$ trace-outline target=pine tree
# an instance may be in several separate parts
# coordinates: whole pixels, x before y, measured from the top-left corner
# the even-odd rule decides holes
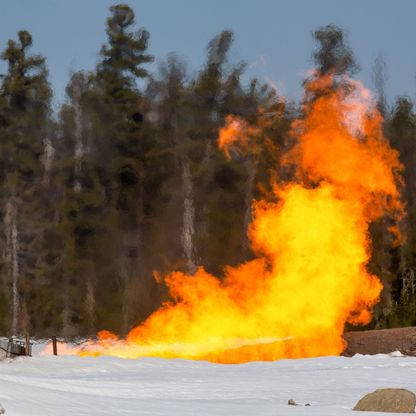
[[[104,187],[108,204],[106,224],[116,233],[112,233],[114,246],[113,251],[115,262],[112,274],[114,280],[121,282],[122,328],[124,332],[129,329],[134,312],[132,308],[138,291],[146,278],[140,272],[143,268],[143,245],[145,221],[145,175],[146,155],[151,146],[146,120],[143,113],[144,102],[135,82],[148,75],[143,65],[154,60],[146,51],[148,45],[149,33],[144,29],[133,31],[135,16],[132,9],[125,5],[115,5],[110,8],[111,15],[107,21],[107,31],[108,43],[101,48],[101,58],[95,77],[95,92],[96,116],[92,126],[95,132],[93,143],[100,165],[99,178]]]
[[[91,74],[79,72],[73,74],[67,88],[68,103],[61,108],[60,118],[62,131],[60,141],[58,163],[60,171],[60,181],[62,195],[61,214],[61,232],[65,241],[65,250],[63,254],[63,286],[65,290],[65,295],[62,301],[64,307],[62,312],[63,332],[66,336],[83,333],[90,336],[96,331],[95,322],[97,275],[97,268],[100,240],[105,237],[103,221],[106,202],[103,188],[98,175],[99,167],[92,146],[92,126],[93,112],[90,106],[90,97],[93,93],[93,78]]]
[[[253,80],[248,88],[240,82],[246,65],[242,62],[231,65],[228,57],[233,39],[233,33],[226,30],[213,38],[208,44],[206,64],[191,87],[193,104],[191,111],[193,123],[188,135],[194,140],[196,149],[193,161],[193,180],[197,191],[195,195],[196,225],[196,250],[203,266],[219,276],[226,264],[236,264],[247,259],[250,254],[246,238],[247,227],[250,220],[251,204],[256,185],[257,164],[252,157],[244,157],[239,160],[227,160],[217,146],[218,130],[224,125],[227,115],[233,115],[255,123],[260,105],[267,102],[266,96],[271,92]]]
[[[164,270],[179,269],[192,273],[195,271],[196,264],[194,243],[195,233],[195,210],[194,187],[191,169],[191,161],[190,156],[194,145],[188,134],[190,121],[189,112],[191,107],[190,94],[185,64],[175,55],[171,54],[166,61],[160,64],[158,77],[152,80],[147,91],[147,97],[152,104],[153,121],[156,131],[156,147],[149,162],[151,166],[147,175],[148,180],[152,182],[152,187],[161,190],[153,193],[151,210],[154,218],[152,240],[160,247],[165,259],[163,263],[154,258],[155,263]]]
[[[403,192],[406,208],[407,216],[403,222],[402,227],[407,238],[403,245],[392,249],[391,254],[393,260],[390,267],[391,303],[390,314],[388,318],[388,324],[394,326],[407,326],[416,324],[415,316],[416,308],[416,222],[416,176],[414,165],[416,154],[415,138],[416,134],[416,116],[413,109],[413,103],[406,97],[399,97],[396,102],[392,113],[386,124],[386,132],[393,146],[399,151],[400,159],[405,168],[403,174],[405,186]]]
[[[10,288],[9,307],[11,312],[10,332],[14,334],[28,330],[39,312],[36,308],[43,304],[35,301],[41,286],[48,286],[42,275],[42,239],[44,235],[45,220],[42,205],[42,179],[44,175],[44,167],[42,157],[50,123],[50,106],[51,92],[47,79],[44,57],[29,54],[29,50],[32,45],[32,38],[28,31],[19,31],[18,41],[10,40],[0,57],[8,63],[8,71],[2,78],[0,93],[3,113],[0,134],[1,140],[0,145],[1,195],[3,218],[3,240],[5,245],[3,263],[8,279],[6,286]]]
[[[313,58],[317,66],[317,70],[322,74],[326,74],[331,73],[335,75],[348,74],[352,74],[358,70],[358,65],[351,50],[345,41],[344,31],[337,26],[331,24],[320,28],[313,32],[313,36],[318,45],[317,49],[313,54]]]

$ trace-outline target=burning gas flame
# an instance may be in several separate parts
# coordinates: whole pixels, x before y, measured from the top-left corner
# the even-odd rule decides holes
[[[149,356],[172,358],[202,359],[222,363],[238,363],[255,360],[270,360],[340,354],[344,347],[342,335],[346,323],[365,324],[371,320],[371,309],[378,301],[382,286],[378,278],[365,270],[371,256],[371,245],[368,228],[370,223],[387,216],[399,221],[404,214],[399,192],[401,166],[396,151],[391,149],[382,132],[382,118],[373,104],[369,92],[359,83],[346,78],[338,79],[317,74],[306,86],[304,117],[294,122],[292,128],[293,146],[284,159],[285,164],[295,168],[294,181],[273,187],[277,202],[258,201],[253,204],[253,220],[249,230],[250,241],[258,258],[237,267],[226,267],[224,279],[220,279],[199,268],[193,276],[176,271],[164,277],[171,299],[122,339],[106,331],[99,333],[97,341],[90,341],[72,351],[81,355],[109,355],[130,358]],[[220,132],[219,147],[231,158],[230,147],[250,146],[250,136],[258,133],[258,127],[252,127],[231,115]]]
[[[246,121],[235,115],[227,115],[225,126],[220,129],[219,134],[218,141],[217,141],[219,149],[223,151],[227,158],[231,159],[232,155],[231,156],[232,151],[240,153],[255,153],[257,146],[256,139],[260,133],[260,129],[256,126],[249,125]]]

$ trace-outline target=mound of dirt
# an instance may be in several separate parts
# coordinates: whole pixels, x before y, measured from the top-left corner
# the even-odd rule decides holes
[[[347,346],[342,355],[347,356],[352,356],[357,353],[362,354],[372,354],[370,355],[381,353],[387,354],[395,351],[399,351],[405,355],[416,356],[416,327],[407,327],[405,328],[399,328],[348,332],[344,334],[344,338],[347,344]]]

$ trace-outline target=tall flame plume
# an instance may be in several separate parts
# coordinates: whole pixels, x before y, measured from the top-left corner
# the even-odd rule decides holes
[[[307,84],[302,118],[293,122],[291,135],[294,144],[282,160],[285,165],[294,169],[293,181],[274,186],[275,202],[257,201],[253,203],[253,219],[248,233],[256,259],[235,267],[226,267],[224,279],[220,279],[199,268],[193,276],[174,271],[164,278],[171,299],[122,339],[107,331],[100,332],[97,341],[89,341],[71,352],[82,355],[109,355],[130,358],[149,356],[210,360],[214,362],[227,363],[340,354],[344,347],[342,336],[346,323],[367,324],[371,319],[371,309],[378,301],[383,286],[378,278],[368,272],[366,267],[371,257],[370,223],[387,216],[398,222],[404,214],[399,192],[401,167],[396,150],[392,150],[382,132],[382,118],[372,102],[370,93],[358,82],[345,78],[316,74]],[[219,145],[230,158],[233,146],[250,146],[248,136],[258,134],[259,128],[230,115],[219,137]],[[391,229],[399,242],[400,236],[396,228]]]

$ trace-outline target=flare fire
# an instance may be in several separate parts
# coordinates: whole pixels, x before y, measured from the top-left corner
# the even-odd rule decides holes
[[[371,310],[378,301],[383,286],[378,277],[369,273],[366,267],[371,257],[370,224],[387,216],[397,223],[405,215],[399,194],[401,166],[396,151],[391,148],[382,131],[383,120],[371,98],[371,94],[358,82],[345,77],[316,74],[307,82],[302,116],[292,124],[291,138],[293,144],[282,160],[285,165],[293,168],[293,180],[274,184],[275,202],[253,201],[253,219],[249,229],[249,236],[256,259],[235,267],[226,267],[224,278],[220,279],[199,268],[193,276],[174,271],[164,278],[171,299],[122,339],[107,331],[99,332],[97,341],[89,341],[71,352],[86,356],[108,355],[129,358],[148,356],[208,360],[220,363],[239,363],[257,360],[270,360],[340,354],[344,347],[342,335],[346,323],[367,324],[371,319]],[[230,116],[220,133],[219,146],[231,157],[230,148],[237,146],[250,146],[249,134],[259,134],[259,128]],[[392,228],[397,241],[400,237],[397,228]]]

